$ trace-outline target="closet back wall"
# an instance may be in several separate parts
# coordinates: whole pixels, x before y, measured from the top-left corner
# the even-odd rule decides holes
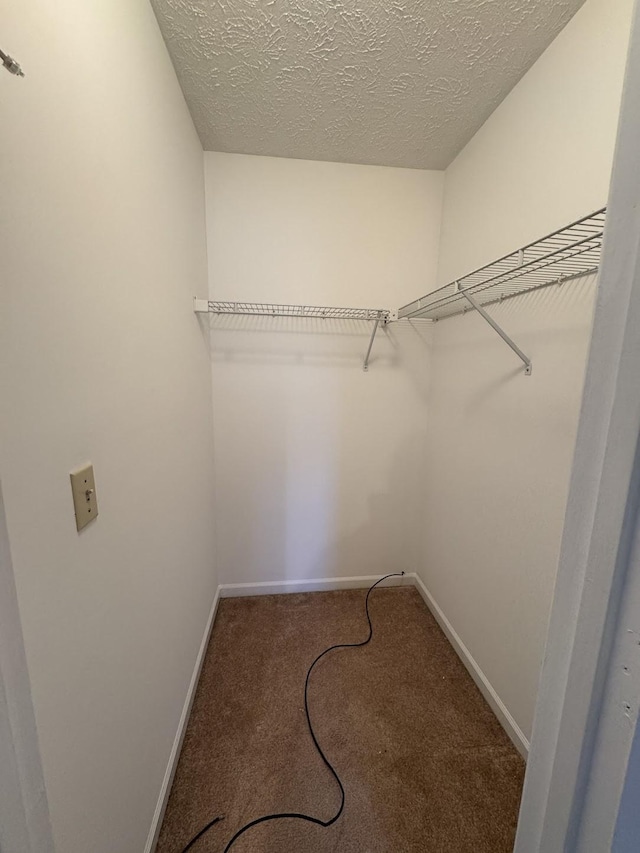
[[[421,435],[426,415],[425,388],[401,366],[403,347],[415,345],[426,362],[426,343],[409,327],[377,335],[368,374],[361,370],[372,324],[329,320],[223,318],[211,320],[217,508],[218,563],[221,583],[295,580],[376,574],[414,568],[421,513]],[[383,308],[393,308],[435,284],[442,195],[443,173],[206,152],[205,157],[210,294],[217,299]]]
[[[532,377],[523,377],[521,363],[479,316],[473,312],[434,324],[433,378],[426,446],[429,471],[422,575],[427,587],[527,740],[530,734],[557,564],[590,329],[595,288],[593,278],[539,291],[488,309],[533,361]],[[440,285],[606,205],[632,9],[632,0],[588,0],[446,171],[439,278]]]

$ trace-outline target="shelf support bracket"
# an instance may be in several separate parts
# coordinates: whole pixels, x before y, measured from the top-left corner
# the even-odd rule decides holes
[[[532,362],[498,324],[476,300],[462,288],[458,286],[458,290],[471,305],[496,332],[521,360],[525,366],[524,372],[527,376],[532,374]]]
[[[373,345],[376,334],[380,323],[381,316],[379,313],[376,318],[364,360],[363,369],[365,372],[368,371],[369,361],[370,355]]]

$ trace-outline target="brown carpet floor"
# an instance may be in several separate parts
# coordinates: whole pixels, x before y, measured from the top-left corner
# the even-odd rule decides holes
[[[525,766],[414,587],[377,588],[369,598],[375,637],[366,648],[333,651],[313,670],[309,706],[318,738],[346,786],[346,807],[341,819],[328,829],[293,819],[266,824],[250,829],[232,848],[232,853],[511,853]],[[364,608],[366,590],[225,599],[221,601],[203,669],[158,844],[157,853],[178,853],[201,827],[219,813],[227,816],[192,847],[193,853],[219,853],[240,825],[270,811],[304,812],[327,820],[340,804],[338,787],[312,745],[302,708],[305,672],[317,654],[332,643],[361,641],[368,634]]]

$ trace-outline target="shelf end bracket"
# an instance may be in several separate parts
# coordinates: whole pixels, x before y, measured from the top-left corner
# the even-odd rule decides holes
[[[197,298],[199,297],[194,297],[193,302],[193,309],[195,313],[208,313],[209,309],[209,305],[208,300]]]
[[[526,355],[477,301],[468,293],[458,285],[457,289],[471,305],[496,332],[521,360],[525,367],[524,374],[528,376],[532,374],[532,362]]]

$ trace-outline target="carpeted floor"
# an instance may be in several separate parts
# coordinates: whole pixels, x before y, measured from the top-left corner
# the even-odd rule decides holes
[[[231,853],[511,853],[525,766],[414,587],[376,588],[369,601],[375,636],[366,648],[332,652],[313,670],[309,706],[318,738],[346,786],[346,808],[338,822],[327,829],[300,821],[286,820],[254,827],[236,842]],[[339,804],[338,787],[312,745],[302,708],[305,672],[316,655],[330,644],[363,640],[367,633],[364,603],[366,589],[334,592],[225,599],[220,604],[160,836],[157,853],[180,853],[189,839],[216,814],[226,817],[192,847],[193,853],[219,853],[241,824],[272,811],[302,811],[328,820]]]

